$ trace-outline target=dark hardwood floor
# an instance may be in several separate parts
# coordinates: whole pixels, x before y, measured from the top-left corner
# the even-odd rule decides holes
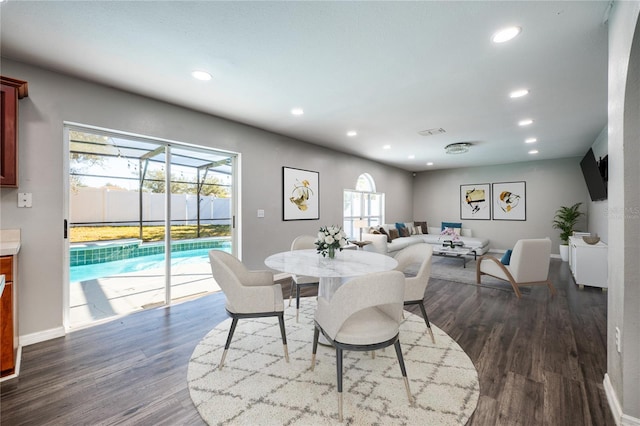
[[[475,363],[480,379],[480,401],[468,425],[614,425],[602,384],[606,366],[606,320],[607,294],[591,287],[580,292],[571,279],[567,264],[553,259],[550,275],[559,293],[553,299],[546,288],[533,288],[519,300],[509,289],[479,288],[473,285],[431,279],[425,298],[430,320],[457,341]],[[223,294],[214,294],[166,308],[159,308],[138,313],[107,323],[71,333],[65,337],[29,346],[23,349],[22,368],[19,378],[1,383],[0,420],[1,425],[101,425],[124,424],[149,425],[199,425],[203,423],[190,399],[186,378],[188,361],[195,346],[215,325],[226,318]],[[289,287],[286,282],[283,289],[288,296]]]

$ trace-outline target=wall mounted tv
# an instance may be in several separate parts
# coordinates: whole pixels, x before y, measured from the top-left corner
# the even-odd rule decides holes
[[[592,201],[604,200],[607,199],[608,158],[608,156],[601,158],[599,162],[597,162],[592,149],[589,150],[581,161],[581,169]]]

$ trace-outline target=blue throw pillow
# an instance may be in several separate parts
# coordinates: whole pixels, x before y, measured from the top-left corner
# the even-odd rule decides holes
[[[446,228],[460,228],[461,230],[462,225],[461,223],[447,222],[442,222],[441,225],[441,231],[442,231]]]
[[[405,228],[406,227],[404,223],[395,223],[395,226],[401,236],[401,228]]]
[[[501,263],[505,265],[509,265],[512,252],[511,248],[510,250],[506,250],[502,258],[501,259]]]

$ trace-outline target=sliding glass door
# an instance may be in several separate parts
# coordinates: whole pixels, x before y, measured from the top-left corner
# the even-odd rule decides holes
[[[69,148],[69,172],[68,211],[65,229],[69,263],[68,309],[65,322],[70,328],[138,310],[162,305],[218,290],[210,270],[207,252],[213,248],[235,253],[234,235],[235,195],[234,175],[236,156],[210,149],[75,126],[66,126],[65,131]]]

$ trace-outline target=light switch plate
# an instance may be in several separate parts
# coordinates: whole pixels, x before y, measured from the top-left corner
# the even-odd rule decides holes
[[[264,218],[265,216],[265,211],[262,209],[258,209],[257,212],[257,217],[260,218]]]

